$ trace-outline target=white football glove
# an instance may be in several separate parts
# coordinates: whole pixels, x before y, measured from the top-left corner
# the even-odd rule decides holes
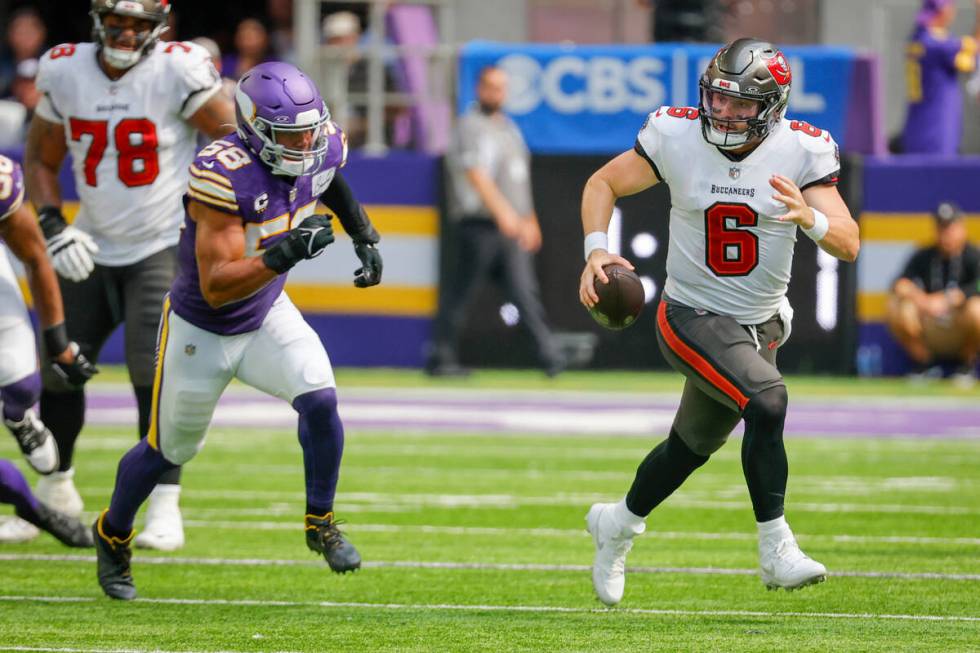
[[[66,226],[63,230],[46,240],[47,254],[54,268],[62,277],[75,282],[79,282],[87,278],[93,270],[95,265],[92,255],[98,252],[98,247],[90,235],[72,226]]]

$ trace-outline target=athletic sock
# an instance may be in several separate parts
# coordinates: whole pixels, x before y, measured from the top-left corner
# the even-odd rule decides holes
[[[337,411],[337,400],[335,388],[325,388],[300,395],[292,402],[299,415],[298,433],[303,452],[307,505],[307,514],[322,515],[332,510],[343,450],[344,438],[343,426]]]
[[[114,530],[114,534],[125,539],[132,530],[137,511],[147,498],[164,472],[176,466],[164,458],[160,452],[150,447],[146,439],[142,439],[139,443],[127,452],[120,461],[117,472],[115,486],[108,512],[103,520],[103,526]]]
[[[0,458],[0,503],[5,503],[13,505],[17,516],[35,525],[39,524],[38,501],[31,491],[27,481],[23,475],[11,461]]]
[[[767,539],[776,536],[782,536],[791,532],[785,517],[782,515],[771,520],[764,522],[757,522],[757,526],[760,539]]]
[[[741,454],[742,465],[757,522],[767,522],[783,515],[788,475],[788,466],[783,437],[783,429],[786,411],[787,397],[785,387],[779,386],[762,391],[751,398],[743,413],[745,425]]]
[[[635,531],[645,524],[645,518],[637,515],[630,511],[627,505],[625,497],[614,505],[613,512],[614,517],[617,523],[631,530]]]
[[[83,391],[55,392],[45,390],[41,392],[40,411],[40,419],[51,432],[57,442],[60,459],[59,471],[66,471],[72,467],[74,447],[78,436],[84,424],[85,408],[85,396]]]
[[[638,468],[634,481],[624,501],[630,512],[643,518],[678,488],[694,470],[701,466],[708,460],[708,456],[701,456],[692,451],[682,440],[676,430],[672,428],[668,437],[650,452]]]
[[[21,422],[29,408],[37,402],[41,392],[41,380],[39,372],[35,372],[23,378],[0,388],[0,401],[2,401],[2,414],[5,419],[15,422]]]

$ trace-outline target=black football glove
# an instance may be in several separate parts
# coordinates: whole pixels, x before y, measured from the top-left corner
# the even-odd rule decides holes
[[[376,285],[381,282],[383,263],[381,255],[379,251],[373,243],[355,243],[354,247],[356,254],[362,263],[362,267],[357,269],[354,273],[354,285],[360,288],[364,288]]]
[[[301,260],[313,258],[321,254],[326,247],[335,240],[330,215],[317,214],[304,219],[300,224],[289,231],[287,236],[267,249],[263,255],[263,262],[271,269],[280,274],[286,272]]]
[[[73,359],[71,363],[62,363],[51,357],[50,362],[52,370],[70,386],[75,389],[79,389],[99,371],[79,350],[79,346],[74,342],[69,342],[68,346],[73,355]]]

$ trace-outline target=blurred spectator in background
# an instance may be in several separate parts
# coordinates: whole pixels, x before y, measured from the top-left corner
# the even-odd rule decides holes
[[[653,7],[651,36],[654,42],[706,42],[719,43],[724,40],[723,25],[723,11],[720,0],[639,0],[640,4]]]
[[[32,8],[24,8],[14,12],[8,24],[6,32],[8,51],[0,62],[0,96],[9,97],[14,94],[12,88],[16,78],[23,73],[17,69],[23,62],[33,60],[35,72],[37,65],[36,60],[44,53],[47,35],[47,30],[38,12]],[[29,79],[33,79],[35,74],[31,74]]]
[[[238,82],[223,75],[222,70],[223,62],[219,46],[214,40],[208,37],[198,37],[190,40],[191,42],[202,46],[209,54],[217,72],[222,75],[222,84],[221,93],[230,100],[234,101],[235,89]],[[211,142],[209,138],[207,142]]]
[[[434,340],[424,368],[429,375],[445,376],[466,374],[458,359],[458,337],[465,320],[468,306],[479,286],[491,279],[498,283],[519,310],[520,322],[527,326],[537,344],[539,361],[549,377],[564,370],[565,362],[547,322],[532,258],[542,245],[542,237],[532,198],[530,179],[530,154],[518,126],[502,110],[507,96],[507,75],[500,67],[488,66],[480,72],[477,88],[477,104],[460,118],[447,161],[451,181],[450,218],[455,224],[454,245],[451,257],[456,260],[450,274],[440,275],[449,287],[440,289],[440,305],[434,328]],[[503,343],[487,343],[499,347]]]
[[[959,87],[958,72],[972,72],[976,68],[977,42],[980,38],[980,0],[976,0],[977,14],[973,36],[959,37],[947,32],[956,15],[956,0],[924,0],[907,48],[906,75],[908,110],[901,140],[901,152],[908,153],[954,155],[958,154],[962,132],[962,95]]]
[[[266,9],[270,24],[269,38],[273,52],[278,60],[295,63],[295,50],[293,34],[293,0],[267,0]]]
[[[0,100],[0,147],[19,147],[24,143],[27,127],[41,96],[35,85],[34,79],[38,69],[38,60],[33,58],[21,60],[17,65],[15,75],[8,88],[9,96]]]
[[[339,97],[354,94],[362,95],[367,93],[369,88],[369,61],[362,49],[362,33],[361,22],[357,15],[349,11],[337,11],[327,15],[321,24],[324,45],[346,49],[341,59],[331,59],[331,65],[340,65],[342,69],[328,72],[328,101],[332,102],[351,148],[364,146],[367,136],[367,106],[363,100],[348,101],[346,106],[337,106]],[[390,145],[395,141],[394,127],[405,108],[386,104],[384,108],[384,142]],[[398,92],[398,83],[391,66],[386,62],[383,68],[383,92],[388,93]],[[338,93],[335,84],[346,83],[346,93]]]
[[[33,116],[33,112],[41,97],[41,93],[37,89],[35,85],[35,78],[38,72],[39,62],[36,58],[22,60],[18,63],[15,76],[10,88],[10,97],[17,101],[25,107],[28,121]]]
[[[887,309],[887,322],[890,330],[914,362],[916,377],[939,377],[943,371],[936,364],[936,360],[951,360],[958,364],[953,380],[961,385],[973,385],[980,341],[980,250],[967,242],[967,230],[960,209],[952,203],[944,202],[938,206],[934,214],[937,232],[937,244],[916,251],[893,286]]]
[[[246,18],[237,25],[234,38],[234,44],[235,52],[223,55],[221,71],[223,75],[237,81],[244,73],[260,63],[269,60],[271,56],[268,34],[264,25],[258,20],[254,18]]]

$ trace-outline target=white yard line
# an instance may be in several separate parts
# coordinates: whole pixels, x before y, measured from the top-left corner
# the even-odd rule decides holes
[[[593,493],[583,494],[558,493],[547,496],[527,496],[508,494],[395,493],[357,492],[344,492],[338,495],[338,504],[367,505],[378,508],[442,508],[475,507],[514,508],[526,506],[573,506],[586,507],[597,501],[614,501],[620,498],[612,495],[605,497]],[[791,507],[794,512],[843,513],[874,513],[952,515],[980,515],[980,506],[953,506],[887,503],[792,502]],[[292,492],[252,490],[221,490],[193,489],[194,497],[247,500],[252,502],[273,501],[286,501],[301,502],[306,499],[302,491]],[[746,510],[749,505],[748,500],[731,501],[673,496],[671,506],[723,510]],[[82,493],[103,494],[106,488],[84,487]]]
[[[177,605],[264,607],[315,607],[337,609],[407,610],[467,612],[471,611],[484,612],[564,613],[579,614],[634,614],[666,616],[774,618],[798,618],[919,621],[944,622],[980,622],[980,616],[816,612],[776,612],[737,610],[695,610],[620,608],[608,609],[576,607],[532,605],[388,603],[337,602],[203,599],[161,599],[134,599],[134,603]],[[0,596],[0,601],[15,602],[69,602],[90,603],[100,599],[80,597],[6,596]]]
[[[504,563],[424,561],[366,561],[362,567],[370,568],[514,571],[589,572],[592,566],[575,564]],[[163,557],[149,557],[136,555],[137,564],[182,566],[187,565],[245,567],[322,567],[324,563],[319,560],[306,560],[243,558]],[[910,580],[925,580],[980,581],[980,574],[964,573],[856,571],[831,571],[829,576],[864,578],[888,578]],[[743,568],[694,567],[641,567],[626,567],[631,573],[658,574],[712,575],[756,575],[758,570]],[[0,561],[73,562],[95,563],[95,555],[0,554]]]
[[[655,403],[679,403],[682,388],[679,384],[676,390],[627,391],[620,389],[601,391],[594,390],[538,389],[531,388],[516,390],[485,388],[388,386],[358,386],[345,384],[341,370],[339,381],[339,391],[341,402],[347,399],[373,400],[399,398],[446,402],[459,402],[488,401],[518,403],[545,401],[566,401],[573,405],[584,402],[596,402],[634,403],[640,407]],[[823,405],[832,404],[903,408],[913,406],[919,409],[943,411],[952,406],[976,407],[975,396],[952,397],[936,396],[909,396],[897,397],[889,394],[873,395],[843,395],[833,393],[824,395],[794,396],[793,404],[809,405],[814,404]],[[127,398],[132,398],[132,388],[129,384],[95,381],[87,386],[90,392],[121,395]],[[269,400],[269,395],[234,381],[225,392],[225,395]],[[791,391],[794,380],[790,378],[789,382]]]
[[[582,538],[589,537],[584,529],[483,527],[418,525],[362,524],[350,524],[350,532],[414,533],[473,536],[495,536],[570,537]],[[871,536],[842,534],[834,535],[819,535],[796,533],[798,538],[805,541],[868,543],[890,543],[894,544],[980,546],[980,538],[954,537],[929,537],[894,535]],[[283,530],[296,531],[303,527],[298,520],[286,522],[266,521],[216,521],[191,519],[184,522],[185,527],[206,529],[253,530]],[[756,533],[721,532],[657,531],[647,530],[644,539],[651,538],[681,540],[755,541],[758,537]],[[270,514],[274,509],[249,510],[249,514]],[[204,511],[184,508],[183,515],[197,515]],[[214,509],[214,514],[227,514],[232,511]],[[290,509],[289,514],[295,514],[296,510]]]

